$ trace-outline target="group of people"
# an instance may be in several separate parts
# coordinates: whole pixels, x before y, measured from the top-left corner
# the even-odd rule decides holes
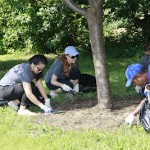
[[[135,109],[133,112],[128,115],[125,119],[125,123],[129,123],[127,124],[132,125],[134,123],[135,119],[135,117],[139,114],[142,107],[144,103],[147,99],[147,98],[150,99],[150,66],[150,42],[149,42],[145,45],[144,50],[144,54],[141,59],[138,63],[129,65],[127,68],[126,72],[126,76],[127,80],[126,87],[128,87],[132,84],[131,83],[135,86],[135,89],[137,93],[145,95],[145,97]]]
[[[28,62],[16,65],[9,70],[0,81],[0,101],[8,101],[8,105],[16,111],[17,111],[19,115],[36,115],[36,113],[29,111],[28,106],[32,103],[38,106],[46,114],[52,113],[54,111],[50,103],[50,99],[47,94],[45,90],[41,79],[43,74],[43,71],[48,62],[46,57],[43,55],[35,55],[29,59]],[[47,87],[50,91],[50,97],[57,97],[59,93],[63,91],[66,92],[70,92],[79,93],[79,85],[80,69],[79,71],[77,56],[78,58],[79,53],[74,46],[69,46],[65,48],[64,53],[57,59],[53,63],[48,70],[45,76],[45,83]],[[135,88],[138,93],[143,93],[147,96],[150,95],[150,85],[149,87],[150,79],[150,41],[145,46],[145,54],[138,63],[127,66],[126,74],[127,80],[126,87],[129,87],[132,83],[135,87]],[[125,118],[125,122],[131,125],[133,124],[135,117],[139,112],[146,99],[145,97],[134,111]],[[41,102],[41,96],[43,100]]]
[[[17,111],[19,115],[36,115],[36,113],[29,111],[28,106],[32,103],[39,107],[46,114],[48,114],[54,112],[54,111],[50,103],[50,98],[48,98],[48,96],[44,87],[41,79],[43,74],[43,71],[48,62],[46,57],[43,55],[35,55],[29,59],[28,62],[16,65],[9,70],[0,81],[0,101],[8,101],[8,105],[12,108]],[[63,91],[68,92],[72,91],[76,93],[79,92],[79,81],[80,71],[78,67],[78,63],[77,58],[79,54],[79,53],[74,46],[69,46],[67,47],[66,47],[64,52],[50,67],[48,71],[45,76],[45,82],[47,87],[50,91],[50,95],[51,97],[55,97],[59,94],[58,93]],[[45,100],[41,101],[41,96],[43,100],[44,99]]]

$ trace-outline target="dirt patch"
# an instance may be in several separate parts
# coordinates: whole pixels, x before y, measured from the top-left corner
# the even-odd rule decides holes
[[[105,110],[100,110],[97,106],[97,100],[95,99],[90,99],[81,101],[77,100],[72,101],[64,105],[60,106],[55,106],[57,112],[62,111],[61,113],[48,115],[45,116],[41,115],[40,117],[36,116],[35,118],[35,122],[41,124],[46,123],[52,126],[62,128],[66,130],[71,129],[77,129],[77,130],[90,128],[94,129],[98,128],[99,129],[110,129],[118,127],[124,125],[124,120],[127,115],[133,110],[134,110],[141,100],[141,97],[136,96],[136,97],[117,98],[113,98],[114,104],[114,109],[113,111]],[[137,119],[138,121],[138,116]]]

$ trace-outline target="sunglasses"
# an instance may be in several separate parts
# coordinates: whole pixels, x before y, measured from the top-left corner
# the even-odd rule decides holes
[[[74,59],[78,57],[78,55],[74,56],[67,55],[72,59]]]
[[[42,72],[44,69],[45,68],[41,68],[37,66],[37,70],[38,72]]]

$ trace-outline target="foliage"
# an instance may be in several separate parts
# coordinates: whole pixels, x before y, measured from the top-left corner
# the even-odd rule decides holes
[[[1,0],[0,13],[2,14],[0,18],[1,26],[2,28],[1,33],[1,46],[2,50],[8,53],[12,53],[15,51],[20,51],[24,50],[28,53],[31,51],[39,51],[45,53],[55,52],[59,51],[68,45],[73,45],[82,47],[86,48],[90,45],[85,46],[87,42],[85,38],[88,32],[86,25],[85,21],[82,17],[75,14],[69,9],[59,0],[54,1],[50,0],[36,1],[14,1],[14,2],[6,0],[7,1]]]
[[[34,52],[49,53],[57,53],[62,52],[64,48],[68,45],[73,45],[77,46],[82,53],[89,53],[91,56],[91,50],[89,40],[89,35],[87,23],[83,17],[78,15],[73,12],[60,0],[46,0],[40,1],[26,0],[20,1],[16,0],[12,1],[8,0],[0,0],[0,26],[1,24],[0,33],[0,54],[17,52],[18,51],[26,51],[26,53]],[[143,46],[150,38],[149,30],[150,26],[149,22],[150,18],[150,2],[145,0],[143,1],[115,0],[106,0],[104,7],[104,35],[106,48],[108,56],[116,57],[129,57],[133,56],[143,50]],[[84,1],[74,0],[83,8],[88,8],[87,1],[85,0]],[[120,46],[123,49],[120,52]],[[114,53],[113,49],[117,50]]]
[[[115,53],[117,54],[118,52],[118,56],[129,57],[133,56],[143,48],[146,42],[150,41],[149,27],[150,29],[149,19],[150,21],[150,12],[149,8],[150,6],[150,2],[145,0],[146,1],[139,1],[141,0],[136,1],[122,0],[116,0],[114,1],[110,0],[106,0],[105,6],[104,7],[104,11],[105,15],[104,24],[105,42],[108,49],[113,47],[118,49],[119,50]],[[120,47],[124,47],[125,51],[119,51]],[[114,32],[117,31],[119,32]]]

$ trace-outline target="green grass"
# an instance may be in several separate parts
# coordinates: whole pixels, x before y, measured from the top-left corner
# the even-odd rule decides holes
[[[150,139],[149,133],[148,135],[141,126],[133,126],[131,129],[127,126],[113,130],[89,129],[77,131],[71,130],[66,131],[62,129],[50,126],[45,123],[38,124],[34,122],[34,117],[26,117],[18,116],[13,110],[8,107],[0,107],[0,149],[3,150],[39,150],[146,150],[150,149],[150,145],[148,143]],[[136,95],[133,86],[127,91],[125,87],[125,72],[127,65],[138,61],[138,58],[130,59],[109,59],[108,61],[109,75],[112,93],[112,95],[116,96],[121,97],[129,95]],[[23,54],[14,54],[12,55],[4,55],[0,56],[0,78],[13,66],[21,62],[25,62],[32,56]],[[93,63],[91,58],[87,57],[82,58],[80,55],[80,67],[82,73],[88,73],[94,75]],[[96,97],[96,93],[91,93],[84,95],[78,95],[77,98],[81,100],[87,99],[89,97]],[[66,103],[67,101],[62,93],[57,99],[57,103]],[[49,63],[45,70],[47,70],[49,65],[53,62],[56,56],[54,55],[47,55]],[[52,102],[55,103],[56,99],[52,99]]]
[[[146,150],[150,149],[148,142],[150,139],[149,133],[148,135],[141,126],[134,126],[130,129],[127,125],[117,130],[113,130],[109,131],[97,129],[97,130],[88,129],[79,131],[71,130],[67,131],[53,127],[49,126],[44,123],[40,125],[34,123],[34,117],[25,117],[19,116],[9,108],[0,108],[0,118],[1,116],[0,123],[0,144],[1,150],[21,150],[19,149],[28,150],[84,150]]]

